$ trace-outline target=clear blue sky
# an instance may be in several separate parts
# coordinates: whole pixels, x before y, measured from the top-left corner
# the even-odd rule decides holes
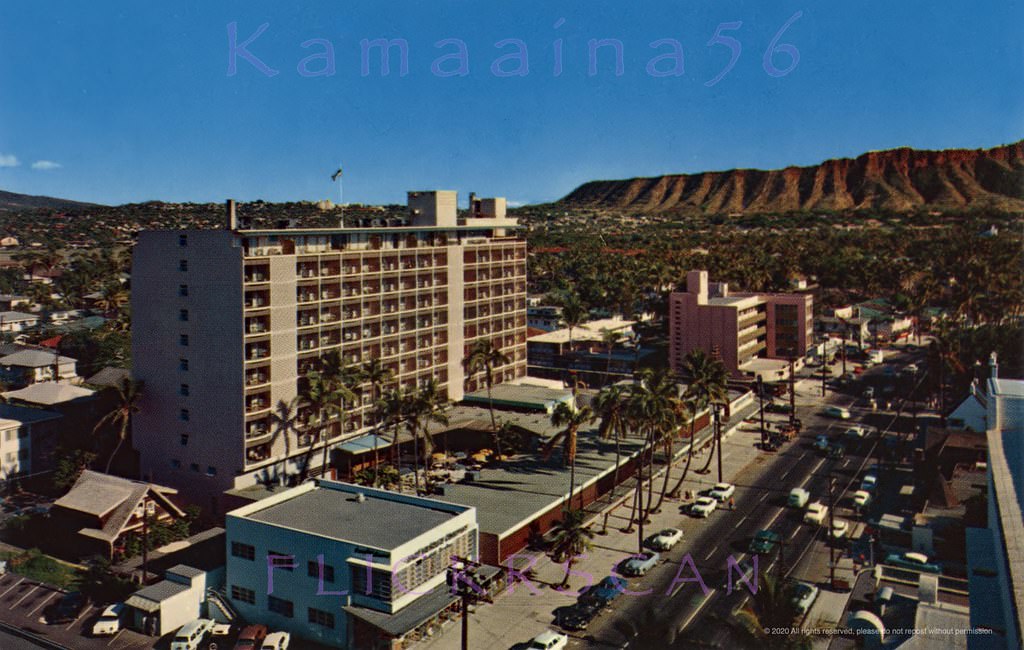
[[[921,148],[988,147],[1024,138],[1024,3],[999,0],[984,3],[863,0],[859,2],[755,1],[534,2],[490,3],[450,0],[431,2],[309,1],[305,2],[52,2],[5,2],[0,9],[0,189],[110,203],[135,201],[294,200],[338,197],[329,175],[342,163],[347,202],[402,202],[408,189],[442,188],[505,196],[516,203],[555,200],[586,180],[746,167],[772,168],[906,145]],[[384,37],[408,41],[409,73],[401,77],[395,48],[390,76],[382,78],[374,49],[369,76],[362,76],[360,40]],[[798,10],[803,13],[778,39],[799,49],[799,63],[788,75],[772,77],[763,68],[763,54],[776,33]],[[239,44],[269,22],[248,50],[279,73],[269,78],[240,56],[235,76],[228,76],[228,23],[237,22]],[[430,71],[433,60],[458,46],[434,47],[442,38],[465,41],[470,72],[465,76],[439,77]],[[496,78],[491,62],[515,47],[495,48],[502,39],[521,39],[528,49],[529,74]],[[684,75],[652,78],[646,70],[651,57],[671,51],[671,43],[652,50],[650,42],[673,38],[683,45]],[[311,39],[327,39],[334,48],[335,75],[305,78],[296,68],[302,58],[325,48],[300,46]],[[708,44],[720,23],[742,21],[742,28],[722,32],[743,44],[736,66],[718,84],[706,86],[730,60],[729,47]],[[613,47],[600,48],[597,75],[588,75],[588,40],[608,38],[623,42],[623,75],[615,76]],[[563,74],[553,75],[555,38],[563,39]],[[791,65],[786,53],[773,58],[777,69]],[[323,68],[323,59],[309,63],[309,71]]]

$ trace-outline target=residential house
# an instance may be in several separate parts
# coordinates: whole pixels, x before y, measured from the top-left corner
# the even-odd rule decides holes
[[[38,315],[15,311],[0,311],[0,333],[17,333],[22,332],[38,325],[40,318]]]
[[[4,356],[0,357],[0,378],[11,388],[21,388],[39,382],[57,380],[55,379],[68,380],[76,378],[76,359],[58,354],[49,350],[33,349],[26,349]]]

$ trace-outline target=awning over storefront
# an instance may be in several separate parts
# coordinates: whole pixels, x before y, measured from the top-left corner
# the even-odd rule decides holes
[[[377,451],[387,449],[391,446],[392,440],[373,434],[368,434],[349,441],[337,447],[338,451],[352,455],[361,455],[369,452],[373,452],[376,447]]]
[[[393,637],[400,637],[420,626],[451,606],[457,599],[446,586],[441,585],[430,592],[418,598],[410,604],[397,612],[392,614],[354,605],[344,606],[344,610],[351,615]]]

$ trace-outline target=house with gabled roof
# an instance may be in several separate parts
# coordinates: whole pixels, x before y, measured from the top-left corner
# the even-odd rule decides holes
[[[177,494],[177,490],[155,484],[118,477],[85,469],[70,490],[53,504],[50,514],[56,532],[63,533],[62,544],[71,555],[85,557],[98,554],[113,559],[116,550],[123,548],[128,535],[142,531],[145,517],[147,526],[157,522],[166,523],[185,516],[184,511],[169,498]]]

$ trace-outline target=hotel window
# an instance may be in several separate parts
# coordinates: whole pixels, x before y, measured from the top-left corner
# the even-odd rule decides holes
[[[171,463],[172,468],[176,469],[180,469],[181,467],[181,461],[178,459],[173,459],[172,458]]]
[[[212,477],[216,476],[217,472],[217,468],[213,466],[208,466],[207,471],[207,476]]]
[[[180,235],[179,236],[179,246],[182,247],[186,247],[188,244],[188,236],[184,234]]]
[[[231,585],[231,599],[250,604],[255,604],[255,594],[254,590],[247,589],[236,585]]]
[[[335,579],[334,567],[330,565],[324,564],[323,569],[323,581],[326,583],[333,583]],[[308,576],[319,579],[320,575],[320,569],[318,561],[308,561]]]
[[[293,602],[268,595],[268,602],[267,609],[272,612],[289,618],[293,618],[294,607]]]
[[[183,272],[189,271],[188,270],[188,261],[183,259],[179,261],[179,270]]]
[[[181,334],[179,338],[179,342],[180,346],[188,347],[189,343],[189,336],[186,334]]]
[[[333,629],[335,625],[334,620],[334,614],[313,608],[308,608],[308,622]]]
[[[179,358],[179,369],[183,371],[189,371],[189,362],[187,358]]]
[[[180,442],[181,446],[187,446],[189,439],[189,434],[187,433],[182,433],[180,437]]]
[[[253,561],[255,558],[255,546],[250,545],[239,542],[232,542],[231,547],[231,556]]]
[[[190,465],[190,469],[194,472],[199,472],[200,468],[198,463],[191,463]]]
[[[179,296],[183,297],[187,297],[189,294],[189,289],[187,284],[183,284],[179,285]]]
[[[280,569],[291,572],[294,568],[294,556],[289,554],[271,550],[268,550],[267,554],[269,559],[270,556],[274,556],[272,563],[274,567]]]
[[[179,320],[182,321],[188,321],[189,319],[189,313],[187,309],[181,309],[179,312]]]
[[[189,396],[190,391],[189,386],[188,384],[181,384],[179,389],[182,396]]]
[[[180,409],[179,415],[180,421],[190,421],[190,411],[187,409]]]

